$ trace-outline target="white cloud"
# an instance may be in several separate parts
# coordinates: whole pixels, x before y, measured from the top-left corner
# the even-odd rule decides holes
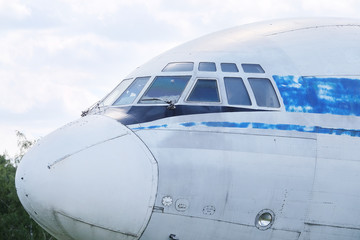
[[[23,114],[28,112],[35,108],[41,108],[46,109],[55,114],[62,112],[73,114],[79,113],[79,109],[84,109],[90,102],[94,102],[97,100],[97,96],[91,93],[90,89],[85,88],[81,85],[71,84],[72,79],[74,83],[79,79],[86,78],[87,74],[79,72],[65,71],[57,72],[52,69],[48,69],[41,73],[34,73],[26,71],[21,71],[17,73],[9,73],[5,71],[0,71],[1,84],[0,93],[0,110],[15,114]],[[57,101],[58,104],[54,106],[48,105]],[[62,79],[66,79],[65,83]]]
[[[3,124],[1,125],[0,126],[0,132],[1,136],[7,136],[5,137],[0,137],[0,154],[2,154],[6,153],[11,157],[13,158],[18,152],[17,140],[16,135],[15,129],[11,127],[8,125]]]
[[[12,1],[6,0],[0,0],[0,16],[11,18],[18,20],[24,19],[25,18],[31,15],[31,9],[20,1],[18,0],[10,0]]]
[[[64,110],[71,114],[75,113],[76,108],[78,113],[80,108],[82,110],[100,98],[113,87],[134,68],[156,54],[166,46],[162,44],[155,45],[132,42],[117,42],[92,33],[77,35],[66,35],[56,30],[18,30],[0,36],[0,46],[4,46],[0,55],[0,102],[0,110],[5,110],[14,113],[26,113],[36,106],[41,106],[56,101],[63,104]],[[118,66],[122,66],[120,72]]]
[[[315,1],[311,0],[303,0],[302,2],[302,6],[305,11],[308,11],[314,14],[327,16],[331,16],[354,17],[358,17],[358,13],[360,5],[359,1],[353,0],[345,0],[341,1],[327,0],[319,0]]]

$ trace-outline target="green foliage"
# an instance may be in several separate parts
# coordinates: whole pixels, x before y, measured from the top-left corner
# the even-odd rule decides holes
[[[17,140],[17,144],[19,148],[19,153],[15,156],[14,160],[16,167],[18,163],[19,163],[26,152],[36,141],[37,140],[30,141],[32,140],[28,140],[24,133],[20,132],[21,131],[16,131]]]
[[[15,179],[16,167],[19,162],[26,151],[32,144],[33,142],[27,140],[23,133],[18,132],[18,143],[20,148],[20,152],[15,159],[15,165],[4,155],[0,155],[0,240],[47,240],[54,239],[32,220],[26,211],[25,211],[20,202],[17,195],[15,185]]]

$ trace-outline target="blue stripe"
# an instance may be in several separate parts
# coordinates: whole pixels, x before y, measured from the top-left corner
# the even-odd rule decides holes
[[[355,137],[360,137],[360,130],[351,129],[331,128],[326,128],[318,126],[310,126],[287,124],[271,124],[252,122],[243,122],[239,123],[233,122],[219,122],[212,121],[208,122],[189,122],[181,123],[178,125],[185,127],[203,126],[210,127],[236,128],[245,129],[249,128],[256,129],[272,130],[291,131],[310,133],[326,134],[333,135],[345,135]],[[162,125],[157,125],[145,127],[131,128],[134,130],[142,130],[163,128],[167,128],[169,126],[166,124]]]
[[[166,128],[167,128],[168,125],[166,124],[162,125],[157,125],[145,127],[131,128],[134,130],[138,130],[151,129]]]
[[[322,113],[320,114],[348,115],[360,116],[360,79],[340,78],[329,78],[307,77],[281,76],[274,75],[273,77],[275,81],[283,99],[286,111],[291,112]]]

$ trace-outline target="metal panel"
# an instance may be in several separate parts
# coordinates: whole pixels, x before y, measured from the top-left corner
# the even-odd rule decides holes
[[[177,215],[153,213],[149,226],[141,238],[141,240],[151,240],[155,239],[160,240],[169,240],[169,235],[174,233],[179,240],[209,239],[226,240],[240,239],[263,240],[268,240],[272,239],[281,240],[296,240],[299,236],[299,232],[284,231],[276,229],[271,229],[267,231],[260,231],[253,226],[249,226],[218,221],[214,221],[207,219],[197,218]]]
[[[276,214],[276,219],[273,228],[294,232],[301,232],[302,230],[312,186],[315,166],[316,140],[310,139],[244,134],[236,134],[215,132],[178,131],[162,130],[149,130],[137,132],[153,153],[159,164],[159,178],[158,193],[155,205],[163,208],[163,213],[181,215],[249,226],[253,227],[256,215],[263,209],[270,209]],[[176,203],[177,199],[185,199],[189,202],[185,211],[178,211]],[[170,197],[173,202],[168,206],[164,206],[161,200],[165,197]]]
[[[359,239],[360,235],[360,223],[358,218],[360,210],[360,195],[359,191],[360,187],[360,150],[358,146],[358,138],[334,136],[327,136],[323,135],[318,137],[318,156],[313,193],[309,210],[309,214],[306,221],[310,224],[309,230],[311,234],[319,234],[319,229],[323,225],[323,229],[334,228],[328,232],[329,236],[337,229],[339,229],[339,234],[348,235],[337,239]]]

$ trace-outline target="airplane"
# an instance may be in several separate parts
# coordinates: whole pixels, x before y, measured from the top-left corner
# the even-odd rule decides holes
[[[268,240],[319,240],[352,240],[360,237],[360,19],[307,18],[278,20],[249,24],[210,34],[171,49],[134,70],[112,91],[92,107],[82,113],[82,117],[56,130],[36,143],[25,155],[18,167],[16,175],[16,186],[19,199],[26,210],[39,225],[59,240],[85,240],[106,239],[129,240],[231,240],[235,239]]]

